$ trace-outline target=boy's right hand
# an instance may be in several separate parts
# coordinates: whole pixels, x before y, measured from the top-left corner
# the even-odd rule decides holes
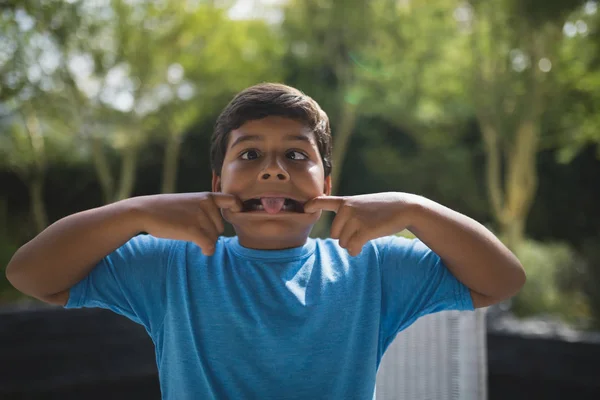
[[[235,196],[228,194],[213,192],[200,192],[198,193],[164,194],[138,197],[134,198],[137,203],[137,208],[142,211],[142,229],[153,236],[159,238],[188,241],[192,242],[199,246],[205,255],[212,255],[215,250],[215,245],[219,235],[225,230],[220,209],[228,209],[234,212],[240,212],[242,208],[241,200]]]

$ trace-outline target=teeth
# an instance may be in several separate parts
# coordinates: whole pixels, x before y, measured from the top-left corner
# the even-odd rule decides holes
[[[264,208],[261,203],[260,205],[252,205],[251,208],[253,210],[264,210]],[[287,205],[284,205],[282,209],[287,211],[288,210],[294,210],[294,206],[291,204]]]
[[[290,200],[291,199],[286,199],[284,205],[282,209],[282,211],[296,211],[296,209],[295,202]],[[249,206],[249,210],[254,211],[264,211],[264,206],[260,203],[251,203]]]

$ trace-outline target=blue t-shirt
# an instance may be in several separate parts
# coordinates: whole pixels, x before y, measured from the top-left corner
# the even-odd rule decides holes
[[[214,256],[204,256],[194,243],[160,239],[140,234],[105,258],[80,282],[71,288],[67,308],[98,307],[110,309],[144,326],[154,342],[162,396],[171,400],[202,399],[373,399],[376,373],[384,352],[397,334],[423,315],[443,310],[473,310],[469,289],[458,281],[441,262],[440,258],[420,241],[391,236],[370,241],[357,257],[352,257],[334,240],[309,239],[304,246],[285,250],[255,250],[241,246],[236,237],[219,237]]]

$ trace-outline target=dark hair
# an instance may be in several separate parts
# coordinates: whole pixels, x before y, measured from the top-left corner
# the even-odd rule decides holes
[[[211,166],[216,175],[220,176],[227,148],[230,132],[238,128],[248,121],[256,120],[271,116],[287,117],[305,124],[313,131],[324,167],[325,176],[330,175],[332,166],[331,162],[332,140],[328,116],[320,107],[317,102],[297,89],[286,85],[274,83],[263,83],[248,88],[238,93],[224,109],[216,121],[215,128],[211,140]]]

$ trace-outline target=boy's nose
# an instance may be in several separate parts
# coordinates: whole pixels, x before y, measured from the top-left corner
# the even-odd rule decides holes
[[[268,173],[264,173],[261,177],[262,180],[267,180],[271,179],[272,176],[278,180],[284,181],[289,179],[288,178],[287,174],[279,173],[275,175],[272,175]]]
[[[267,180],[274,179],[280,181],[284,181],[289,180],[289,175],[285,169],[281,165],[278,160],[272,159],[268,163],[265,167],[260,174],[260,180]]]

